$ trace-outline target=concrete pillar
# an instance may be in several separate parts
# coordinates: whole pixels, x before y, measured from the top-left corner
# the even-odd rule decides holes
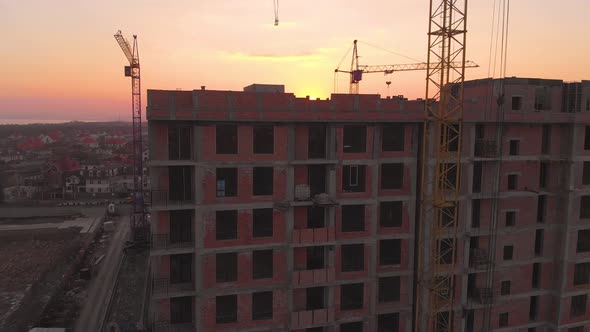
[[[194,281],[196,294],[195,301],[195,313],[194,317],[195,327],[197,331],[201,330],[205,327],[202,326],[202,302],[203,300],[201,295],[203,290],[202,285],[203,279],[202,281],[203,272],[201,268],[203,263],[202,250],[199,250],[204,247],[203,242],[205,236],[204,231],[204,225],[201,209],[195,209],[194,214],[194,226],[193,224],[195,244],[194,263]]]
[[[287,314],[289,315],[294,311],[293,302],[293,287],[294,259],[294,253],[292,239],[293,241],[294,217],[294,207],[291,206],[285,213],[285,235],[286,245],[287,283],[286,289],[287,299]],[[295,181],[294,176],[294,165],[288,165],[286,171],[286,197],[287,201],[292,202],[294,201],[294,185]],[[291,161],[295,159],[295,130],[293,125],[288,125],[287,148],[288,160]],[[290,327],[290,317],[287,317],[288,326]]]

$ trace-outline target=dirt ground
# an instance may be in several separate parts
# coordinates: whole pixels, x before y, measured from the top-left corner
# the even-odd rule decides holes
[[[63,274],[67,272],[69,266],[79,252],[80,246],[85,236],[79,233],[79,229],[55,229],[28,231],[9,231],[0,233],[0,331],[7,329],[14,331],[25,329],[20,325],[38,315],[48,301],[60,282]]]

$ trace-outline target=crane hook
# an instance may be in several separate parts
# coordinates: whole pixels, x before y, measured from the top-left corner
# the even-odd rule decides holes
[[[279,0],[273,0],[274,11],[275,17],[274,25],[277,26],[279,25],[278,13],[279,7]]]

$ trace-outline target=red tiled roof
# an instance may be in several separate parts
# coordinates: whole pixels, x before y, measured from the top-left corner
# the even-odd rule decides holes
[[[27,138],[17,144],[17,148],[21,150],[28,151],[39,148],[43,146],[44,146],[44,142],[42,140],[37,137],[27,137]]]
[[[54,166],[55,166],[58,171],[62,172],[79,170],[81,167],[80,168],[80,163],[76,160],[66,157],[64,158],[59,160],[55,160],[51,162],[50,163]]]

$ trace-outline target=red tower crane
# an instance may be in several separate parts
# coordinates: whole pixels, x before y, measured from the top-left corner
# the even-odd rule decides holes
[[[133,135],[132,147],[133,169],[133,203],[131,219],[131,228],[132,240],[136,242],[143,242],[147,241],[149,233],[149,226],[144,208],[143,181],[143,162],[142,157],[143,153],[142,144],[142,127],[141,104],[141,90],[140,69],[139,54],[137,42],[137,35],[133,35],[133,46],[131,47],[128,41],[122,35],[120,29],[114,36],[126,57],[129,62],[129,66],[124,66],[124,72],[126,77],[131,77],[132,103],[132,117]]]

